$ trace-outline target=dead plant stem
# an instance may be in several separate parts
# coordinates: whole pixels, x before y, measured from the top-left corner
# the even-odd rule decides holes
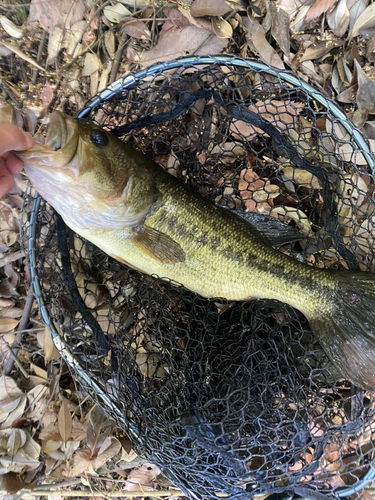
[[[11,355],[11,359],[7,363],[4,369],[4,373],[7,377],[11,372],[16,361],[17,365],[20,369],[27,379],[28,375],[21,366],[18,359],[17,360],[17,356],[23,336],[23,331],[25,330],[28,323],[34,299],[33,288],[31,284],[27,295],[23,313],[19,325],[18,331],[11,349],[10,345],[9,348]]]
[[[46,41],[47,37],[47,33],[43,28],[42,33],[42,35],[40,40],[37,54],[36,58],[36,62],[39,63],[41,59]],[[33,71],[32,78],[32,84],[35,85],[37,80],[38,72],[35,68]]]

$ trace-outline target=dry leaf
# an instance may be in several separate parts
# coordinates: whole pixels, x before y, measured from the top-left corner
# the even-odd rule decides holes
[[[349,23],[349,28],[348,39],[350,40],[352,36],[353,29],[356,22],[359,17],[366,8],[368,4],[368,0],[356,0],[354,4],[350,10],[349,15],[350,20]]]
[[[309,172],[305,170],[299,169],[289,166],[281,166],[283,173],[283,178],[288,181],[292,181],[296,183],[300,186],[305,187],[311,189],[315,189],[319,190],[322,189],[322,184],[320,180]]]
[[[271,184],[267,178],[261,179],[252,168],[242,169],[240,176],[240,179],[238,183],[238,187],[241,197],[244,201],[247,211],[251,212],[255,211],[259,213],[269,214],[273,206],[273,198],[277,197],[280,193],[279,187]]]
[[[87,472],[95,475],[95,471],[104,465],[109,460],[118,454],[121,450],[121,444],[115,437],[109,437],[105,443],[103,451],[96,456],[91,454],[91,450],[88,449],[78,450],[73,457],[73,466],[66,476],[70,477],[74,477],[84,472]]]
[[[10,50],[28,63],[32,65],[38,69],[43,72],[47,71],[41,66],[32,58],[26,55],[24,52],[14,45],[6,42],[2,40],[2,45]],[[8,85],[9,87],[9,82]]]
[[[30,363],[30,364],[36,375],[42,379],[46,380],[46,381],[48,380],[48,376],[46,371],[36,365],[32,363]]]
[[[63,401],[58,415],[58,429],[63,442],[66,443],[70,437],[72,429],[72,419],[71,414],[67,405],[65,401]]]
[[[227,44],[226,39],[220,38],[214,35],[210,34],[206,31],[195,26],[189,26],[178,29],[174,26],[163,32],[165,24],[162,30],[163,36],[160,36],[159,42],[148,52],[144,51],[140,58],[140,64],[143,68],[156,61],[167,61],[185,55],[193,54],[198,55],[205,55],[215,53],[221,53]]]
[[[375,81],[369,78],[363,70],[356,59],[355,62],[355,66],[357,70],[358,84],[358,90],[356,99],[358,107],[366,109],[370,113],[375,113]]]
[[[26,395],[22,394],[22,396],[17,400],[18,404],[17,405],[13,410],[6,414],[2,413],[2,408],[0,408],[0,421],[2,421],[3,420],[1,428],[5,429],[12,426],[13,422],[14,422],[23,416],[25,409],[27,401]],[[6,416],[5,420],[4,420],[4,416]]]
[[[328,16],[327,21],[330,28],[334,30],[335,35],[339,37],[343,36],[347,29],[349,25],[349,11],[347,7],[347,0],[340,0],[332,12]]]
[[[121,22],[124,18],[132,15],[132,14],[125,6],[120,3],[116,3],[115,5],[109,5],[105,7],[104,6],[103,12],[105,16],[109,21],[113,23],[117,23]]]
[[[271,15],[272,23],[271,31],[272,35],[285,55],[289,57],[290,49],[290,20],[289,16],[283,9],[279,7],[274,3],[270,3],[269,11]]]
[[[60,354],[56,348],[53,342],[51,334],[49,329],[48,326],[45,326],[43,341],[43,349],[45,353],[45,361],[46,365],[49,361],[51,361],[60,357]]]
[[[47,108],[53,99],[54,95],[54,91],[51,86],[48,80],[47,79],[43,87],[43,89],[41,94],[41,98],[43,103],[43,108]]]
[[[211,20],[212,24],[212,32],[216,35],[221,38],[231,38],[233,34],[233,30],[231,25],[226,20],[220,19],[213,19]]]
[[[0,23],[5,31],[11,36],[14,38],[21,38],[23,35],[23,30],[18,26],[14,24],[11,20],[4,16],[0,16]]]
[[[278,206],[272,209],[270,215],[278,214],[283,216],[283,222],[288,223],[287,219],[289,218],[293,220],[305,235],[312,235],[311,225],[305,213],[298,209],[291,207]]]
[[[87,10],[87,6],[85,0],[75,0],[74,3],[70,0],[55,0],[47,2],[42,2],[39,0],[32,0],[30,6],[29,22],[37,21],[41,24],[42,28],[50,34],[57,26],[69,30],[75,22],[82,20]]]
[[[61,444],[62,438],[58,429],[58,424],[56,421],[56,414],[54,412],[45,415],[47,416],[43,419],[43,423],[45,426],[41,433],[39,437],[42,440],[57,442]],[[87,431],[87,425],[84,424],[73,418],[72,423],[72,427],[69,440],[75,442],[79,442],[85,439]]]
[[[98,88],[98,92],[99,92],[105,89],[107,85],[109,76],[112,68],[112,63],[113,62],[109,61],[106,67],[104,67],[101,73]]]
[[[291,130],[291,125],[295,123],[299,115],[305,106],[304,103],[295,101],[285,102],[287,101],[271,100],[268,99],[263,101],[257,101],[254,105],[250,105],[248,109],[262,116],[263,118],[272,123],[281,130]],[[262,130],[244,121],[233,119],[230,125],[230,130],[235,138],[241,140],[245,137],[249,142],[259,135],[269,136],[262,131]]]
[[[112,57],[114,56],[115,52],[115,38],[114,33],[110,30],[109,30],[104,33],[104,42],[109,55]]]
[[[343,40],[338,40],[329,39],[327,40],[321,41],[310,45],[302,55],[299,59],[300,62],[311,60],[321,57],[331,52],[332,49],[337,47],[343,44]]]
[[[196,17],[207,16],[222,16],[231,11],[232,10],[228,3],[224,0],[194,0],[191,6],[190,10],[192,15]]]
[[[253,47],[254,51],[258,54],[261,60],[271,65],[280,69],[285,69],[284,64],[275,50],[267,41],[265,35],[266,34],[264,29],[258,22],[252,21],[246,17],[242,17],[242,25],[246,28],[247,32],[246,38]]]
[[[63,47],[62,45],[63,39],[63,30],[58,26],[53,29],[50,35],[48,41],[48,55],[46,63],[48,65],[53,65],[55,62],[58,55],[60,51]]]
[[[308,23],[320,16],[322,14],[328,11],[337,1],[338,0],[315,0],[314,4],[311,6],[307,12],[304,22]]]
[[[363,221],[358,231],[354,236],[355,240],[358,245],[365,253],[372,252],[375,247],[375,218],[372,217]]]
[[[155,0],[121,0],[123,4],[127,5],[133,8],[138,9],[147,6],[153,2]]]
[[[129,36],[139,39],[144,40],[151,40],[151,34],[146,24],[142,21],[135,19],[133,20],[125,23],[124,30]]]
[[[23,450],[21,450],[13,456],[7,455],[0,456],[0,464],[8,471],[19,473],[23,472],[26,470],[34,470],[39,467],[40,463],[39,460],[37,460],[23,452]]]
[[[9,332],[14,331],[19,322],[19,320],[18,319],[6,318],[0,318],[0,333],[5,333]]]
[[[98,90],[99,80],[99,72],[98,70],[96,71],[90,75],[90,92],[91,96],[97,95],[96,94]]]
[[[374,26],[375,26],[375,4],[372,3],[358,16],[353,26],[351,37],[354,37],[361,33],[365,30]]]
[[[98,57],[96,54],[88,52],[85,57],[84,64],[82,71],[82,76],[89,76],[100,69],[100,62]]]

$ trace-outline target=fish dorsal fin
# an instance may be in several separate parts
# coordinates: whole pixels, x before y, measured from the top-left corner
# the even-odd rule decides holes
[[[132,239],[135,245],[136,245],[150,256],[160,261],[165,264],[173,264],[185,261],[185,253],[181,246],[166,234],[145,225],[143,225],[135,229],[133,233]]]
[[[279,247],[283,245],[304,239],[306,235],[301,233],[298,229],[282,222],[276,218],[268,215],[260,214],[253,212],[245,212],[241,210],[235,210],[236,215],[240,217],[251,225],[252,229],[258,232],[266,244],[273,247]]]

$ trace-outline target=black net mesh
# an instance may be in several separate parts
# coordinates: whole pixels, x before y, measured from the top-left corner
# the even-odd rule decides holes
[[[91,394],[129,435],[137,452],[162,468],[178,486],[195,498],[248,498],[261,493],[292,491],[306,498],[316,498],[321,493],[341,495],[359,490],[372,475],[375,405],[374,394],[354,387],[337,372],[325,354],[302,314],[280,302],[256,301],[232,304],[222,299],[206,300],[174,283],[141,274],[118,263],[68,229],[43,200],[32,209],[30,246],[33,276],[44,317],[57,335],[57,342],[73,372]],[[372,270],[374,266],[374,182],[369,165],[373,158],[358,146],[358,132],[341,120],[325,98],[268,71],[237,66],[232,61],[207,64],[183,64],[172,70],[165,68],[133,80],[91,102],[84,115],[129,141],[184,182],[221,206],[272,216],[290,225],[302,236],[297,241],[281,246],[280,250],[312,266]],[[262,120],[249,122],[255,115]]]

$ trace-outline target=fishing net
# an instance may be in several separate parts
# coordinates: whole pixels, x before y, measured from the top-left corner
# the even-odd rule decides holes
[[[375,407],[374,394],[354,387],[339,374],[322,349],[302,314],[280,302],[260,300],[234,304],[220,298],[207,300],[174,283],[128,269],[68,229],[52,208],[37,196],[32,204],[28,235],[32,277],[41,312],[52,333],[56,345],[73,372],[91,396],[128,433],[138,454],[159,466],[171,480],[192,498],[250,498],[255,495],[285,492],[308,498],[354,495],[373,478]],[[157,65],[120,80],[92,100],[79,116],[93,120],[125,141],[129,141],[171,173],[218,205],[278,219],[300,233],[298,241],[282,245],[279,250],[311,266],[367,270],[374,270],[374,199],[373,158],[366,139],[350,122],[338,106],[291,73],[277,71],[259,62],[223,56],[188,58]]]

